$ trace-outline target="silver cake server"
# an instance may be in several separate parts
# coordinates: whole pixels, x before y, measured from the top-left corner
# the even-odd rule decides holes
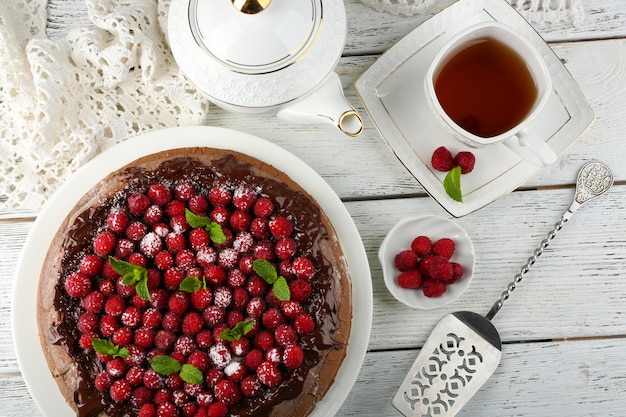
[[[459,411],[491,376],[499,364],[502,347],[499,334],[491,321],[551,241],[580,206],[588,201],[605,193],[613,185],[613,176],[611,170],[605,165],[599,162],[588,162],[580,169],[577,179],[575,196],[570,206],[563,214],[561,219],[554,227],[501,295],[485,316],[467,311],[455,312],[444,317],[434,328],[392,401],[393,406],[407,417],[451,417],[456,415]]]

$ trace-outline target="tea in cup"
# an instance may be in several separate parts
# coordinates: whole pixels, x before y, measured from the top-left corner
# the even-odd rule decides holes
[[[428,101],[444,128],[456,138],[470,146],[477,147],[503,143],[521,157],[537,166],[552,164],[556,159],[556,154],[543,139],[529,129],[530,124],[546,105],[552,91],[551,78],[546,64],[536,49],[528,40],[511,28],[498,22],[483,22],[467,28],[450,39],[436,55],[427,73],[425,82]]]

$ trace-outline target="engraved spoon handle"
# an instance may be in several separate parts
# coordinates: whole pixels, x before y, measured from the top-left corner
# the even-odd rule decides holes
[[[540,245],[528,259],[526,263],[507,286],[506,290],[502,292],[500,299],[495,302],[485,317],[490,320],[497,314],[511,294],[515,290],[522,280],[525,275],[535,263],[538,258],[556,235],[579,207],[586,202],[603,194],[610,189],[613,183],[613,175],[611,171],[605,164],[598,162],[588,162],[580,170],[577,179],[575,196],[570,206],[563,214],[561,219],[542,241]]]

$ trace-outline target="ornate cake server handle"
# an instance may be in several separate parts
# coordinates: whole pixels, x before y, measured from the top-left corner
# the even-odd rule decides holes
[[[504,303],[522,280],[524,276],[536,262],[538,258],[556,235],[579,207],[585,203],[603,194],[610,189],[613,184],[613,175],[610,169],[604,164],[596,161],[586,163],[580,170],[577,179],[575,196],[570,206],[563,214],[561,219],[548,234],[539,247],[535,249],[534,253],[527,261],[520,271],[508,285],[506,290],[502,293],[500,299],[494,303],[490,310],[485,317],[490,320],[495,316],[502,307]]]

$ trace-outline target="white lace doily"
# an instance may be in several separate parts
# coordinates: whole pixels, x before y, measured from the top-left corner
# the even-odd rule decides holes
[[[159,128],[181,125],[197,125],[203,123],[208,110],[208,102],[181,76],[165,40],[168,1],[138,0],[127,2],[111,0],[85,0],[92,25],[71,31],[64,39],[50,40],[45,35],[47,12],[47,0],[0,0],[0,210],[15,208],[37,210],[68,176],[96,154],[128,137]]]
[[[584,10],[582,4],[582,0],[507,0],[528,20],[534,22],[570,22],[574,24],[579,24],[584,19]],[[361,0],[361,2],[378,10],[394,14],[410,16],[416,14],[423,13],[437,1],[435,0]]]

